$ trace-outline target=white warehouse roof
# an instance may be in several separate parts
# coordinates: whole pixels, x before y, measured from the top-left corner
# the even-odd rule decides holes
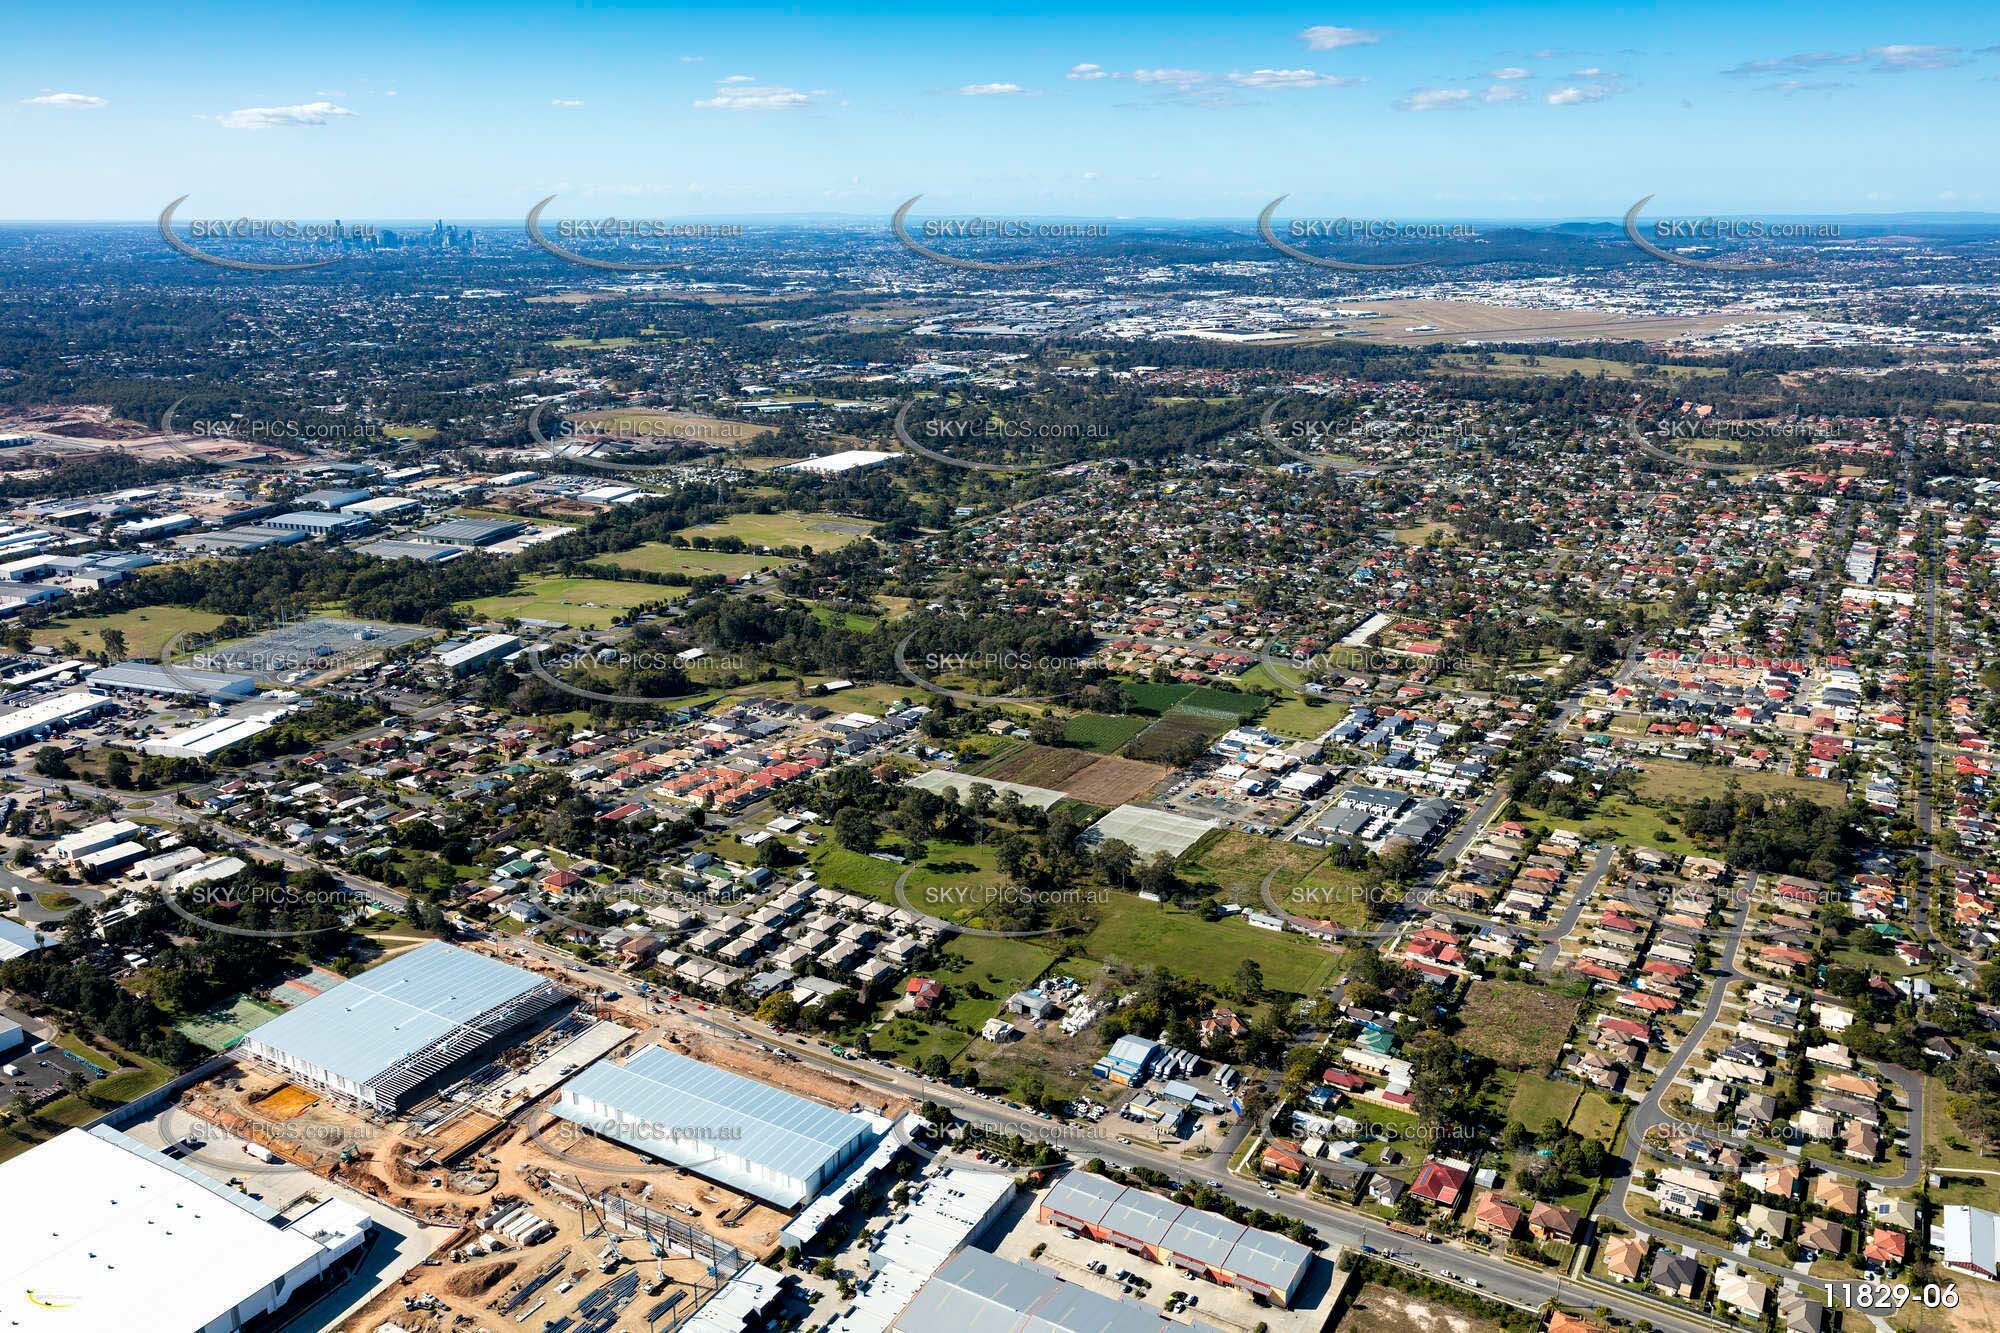
[[[75,1332],[145,1328],[180,1333],[234,1328],[283,1305],[304,1285],[363,1243],[370,1222],[365,1213],[343,1202],[326,1202],[287,1224],[276,1211],[109,1128],[73,1129],[0,1165],[0,1197],[34,1205],[0,1209],[0,1328]]]
[[[605,1060],[581,1072],[565,1088],[555,1114],[644,1153],[687,1168],[784,1208],[806,1201],[875,1139],[872,1122],[655,1046],[647,1046],[622,1066]]]
[[[347,1095],[391,1106],[412,1089],[533,1014],[566,998],[565,991],[528,970],[435,940],[356,976],[259,1027],[238,1048]]]

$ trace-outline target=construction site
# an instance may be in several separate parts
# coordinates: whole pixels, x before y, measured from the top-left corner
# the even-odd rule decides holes
[[[790,1212],[550,1115],[563,1083],[601,1058],[621,1059],[655,1044],[823,1102],[830,1083],[745,1041],[667,1027],[634,1032],[643,1015],[600,1006],[576,1012],[395,1117],[307,1086],[255,1061],[242,1061],[187,1089],[161,1123],[163,1138],[241,1140],[242,1160],[229,1159],[232,1185],[250,1192],[299,1168],[364,1195],[429,1228],[451,1228],[428,1258],[400,1274],[341,1326],[370,1333],[389,1324],[413,1333],[500,1328],[504,1323],[582,1331],[680,1328],[739,1273],[731,1302],[775,1295],[775,1274],[754,1266],[775,1256]]]

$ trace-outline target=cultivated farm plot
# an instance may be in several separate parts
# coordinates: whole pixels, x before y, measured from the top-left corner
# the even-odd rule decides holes
[[[1106,754],[1114,754],[1147,726],[1150,720],[1145,717],[1084,713],[1068,719],[1063,737],[1068,744]]]
[[[1164,766],[1111,756],[1099,758],[1057,785],[1073,798],[1095,806],[1112,807],[1140,799],[1164,781],[1171,771]]]
[[[1198,740],[1203,749],[1231,727],[1229,722],[1180,712],[1173,712],[1153,723],[1131,741],[1125,749],[1125,757],[1140,760],[1167,759],[1178,746],[1191,740]]]
[[[1474,984],[1462,1007],[1462,1040],[1468,1048],[1511,1070],[1538,1070],[1548,1067],[1559,1053],[1582,1006],[1581,1000],[1548,989],[1514,982],[1487,980]]]
[[[1032,744],[1009,755],[998,764],[981,771],[980,776],[1029,785],[1067,790],[1066,780],[1095,763],[1098,756],[1086,751]]]

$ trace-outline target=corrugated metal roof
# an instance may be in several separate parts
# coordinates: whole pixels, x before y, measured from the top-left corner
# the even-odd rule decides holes
[[[1043,1207],[1091,1225],[1099,1224],[1112,1205],[1125,1193],[1125,1187],[1105,1178],[1086,1171],[1070,1171],[1052,1187],[1042,1201]]]
[[[825,1170],[873,1129],[867,1121],[657,1046],[647,1046],[622,1066],[605,1060],[581,1072],[565,1088],[564,1105],[573,1097],[601,1103],[636,1121],[661,1128],[698,1127],[711,1132],[700,1139],[663,1134],[634,1146],[721,1177],[730,1157],[800,1181],[817,1183]],[[600,1129],[571,1109],[557,1112]]]
[[[533,972],[436,940],[408,952],[323,993],[258,1028],[249,1041],[319,1067],[358,1084],[366,1084],[478,1018],[548,984]]]
[[[1169,1233],[1177,1216],[1184,1210],[1184,1205],[1138,1190],[1128,1189],[1107,1211],[1101,1225],[1119,1234],[1149,1245],[1160,1245]]]
[[[1312,1262],[1312,1252],[1306,1246],[1270,1232],[1249,1228],[1231,1249],[1225,1269],[1240,1277],[1252,1279],[1289,1295]]]
[[[1036,1265],[1010,1261],[976,1249],[964,1249],[947,1262],[918,1293],[895,1327],[908,1333],[935,1333],[936,1329],[960,1333],[1162,1333],[1167,1330],[1186,1333],[1183,1327],[1134,1303],[1120,1301],[1063,1280]]]

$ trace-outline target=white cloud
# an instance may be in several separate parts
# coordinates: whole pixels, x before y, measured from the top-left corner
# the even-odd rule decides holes
[[[329,101],[318,101],[291,106],[244,108],[221,114],[216,121],[225,128],[253,130],[294,127],[323,126],[335,119],[354,117],[357,113]]]
[[[1904,44],[1890,44],[1855,52],[1813,51],[1743,62],[1724,70],[1723,74],[1737,77],[1804,73],[1832,66],[1851,66],[1868,65],[1873,73],[1898,73],[1950,69],[1965,63],[1965,52],[1954,46]]]
[[[1549,106],[1572,106],[1598,102],[1613,96],[1617,89],[1604,85],[1591,84],[1587,85],[1569,85],[1550,92],[1544,99]]]
[[[1492,71],[1491,77],[1497,80],[1508,81],[1526,79],[1532,77],[1531,72],[1524,68],[1512,66]]]
[[[1899,72],[1915,70],[1934,70],[1954,67],[1964,62],[1957,47],[1929,45],[1888,45],[1869,49],[1867,54],[1876,60],[1875,72]]]
[[[1231,83],[1244,87],[1274,89],[1336,87],[1365,82],[1365,78],[1344,76],[1322,75],[1311,69],[1259,69],[1246,73],[1232,72],[1227,76]]]
[[[553,107],[566,109],[581,108],[586,104],[580,99],[555,98],[550,102]]]
[[[732,74],[721,79],[718,83],[727,84],[733,84],[756,83],[754,76],[738,74]]]
[[[1174,68],[1136,69],[1128,76],[1140,84],[1154,86],[1165,86],[1184,91],[1202,87],[1213,81],[1214,75],[1204,71]]]
[[[695,101],[696,108],[735,111],[776,111],[791,110],[810,105],[817,98],[829,95],[823,90],[807,92],[781,86],[759,85],[747,80],[749,76],[731,76],[719,82],[712,97]]]
[[[1598,79],[1609,77],[1603,69],[1596,67],[1587,67],[1573,71],[1571,77],[1579,79]]]
[[[1473,94],[1467,89],[1424,88],[1415,90],[1395,103],[1396,109],[1414,112],[1425,112],[1460,108],[1467,104]]]
[[[682,55],[677,58],[680,63],[685,63],[690,64],[703,62],[706,57],[699,55]]]
[[[1501,104],[1523,101],[1527,95],[1523,90],[1503,85],[1495,85],[1486,89],[1480,99],[1487,104]]]
[[[1296,35],[1310,50],[1319,51],[1339,49],[1352,46],[1378,44],[1381,39],[1381,33],[1356,28],[1326,25],[1317,25],[1306,28]]]
[[[107,100],[101,97],[88,94],[68,92],[55,92],[24,99],[24,104],[69,108],[94,108],[108,105]]]
[[[1091,63],[1080,63],[1073,66],[1065,77],[1074,80],[1100,80],[1111,76],[1099,65]]]
[[[996,82],[992,83],[970,84],[962,86],[957,90],[958,95],[972,97],[1033,95],[1028,90],[1017,84],[1009,82]]]

